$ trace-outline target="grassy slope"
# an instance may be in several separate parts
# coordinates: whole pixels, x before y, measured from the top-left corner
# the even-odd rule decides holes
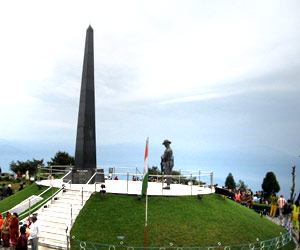
[[[261,240],[269,239],[278,236],[281,232],[286,233],[282,228],[274,224],[265,218],[261,218],[258,214],[242,206],[219,196],[214,194],[205,196],[201,201],[194,196],[170,197],[149,197],[148,228],[148,246],[169,246],[172,242],[174,247],[183,246],[215,246],[219,241],[224,245],[229,245],[255,242],[257,237]],[[98,193],[93,195],[77,218],[71,232],[71,236],[75,236],[75,239],[110,244],[119,244],[118,236],[125,236],[124,245],[139,246],[143,246],[144,238],[145,200],[139,202],[135,196],[113,195],[110,194],[103,196]]]
[[[0,202],[0,213],[1,213],[9,209],[10,209],[24,200],[32,195],[37,195],[41,193],[48,188],[43,186],[39,189],[38,186],[34,183],[20,191],[17,192],[11,196],[1,201]]]

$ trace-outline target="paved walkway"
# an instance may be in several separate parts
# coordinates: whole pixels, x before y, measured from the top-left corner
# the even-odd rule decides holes
[[[296,236],[293,232],[292,236],[294,241],[296,245],[296,246],[295,250],[299,250],[300,248],[300,244],[298,243],[299,237],[298,239],[299,235],[299,232],[296,232]],[[280,226],[281,226],[281,224],[280,220],[278,216],[276,217],[271,217],[267,215],[266,218],[270,220],[276,224]]]

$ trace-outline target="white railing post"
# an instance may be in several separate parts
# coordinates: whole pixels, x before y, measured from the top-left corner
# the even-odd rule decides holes
[[[128,189],[129,175],[129,171],[127,171],[127,195],[128,193]]]
[[[210,174],[211,180],[211,191],[212,193],[213,185],[213,172],[212,170]]]
[[[179,174],[180,172],[179,179],[179,183],[180,185],[181,175],[181,169],[179,169]]]
[[[81,196],[82,200],[82,207],[83,205],[83,186],[82,189],[82,198]]]
[[[191,173],[191,196],[192,194],[192,189],[193,185],[192,172]]]

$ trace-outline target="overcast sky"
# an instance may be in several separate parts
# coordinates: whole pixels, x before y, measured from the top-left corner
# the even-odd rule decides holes
[[[0,70],[1,74],[0,95],[0,138],[8,140],[45,141],[61,144],[75,144],[83,55],[86,29],[90,23],[94,30],[97,144],[142,143],[150,136],[150,145],[160,145],[165,138],[172,141],[175,148],[193,152],[211,149],[267,146],[294,156],[299,156],[300,120],[299,112],[300,98],[300,1],[197,1],[53,1],[2,1],[0,5]]]

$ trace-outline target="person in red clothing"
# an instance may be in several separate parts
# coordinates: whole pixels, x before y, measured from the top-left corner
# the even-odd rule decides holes
[[[17,213],[13,213],[11,223],[10,221],[9,229],[9,233],[11,242],[11,246],[14,250],[15,249],[19,236],[19,222],[18,215]]]
[[[28,241],[26,235],[26,229],[23,225],[20,229],[20,234],[21,232],[20,238],[19,236],[16,246],[16,248],[14,249],[19,250],[27,250],[28,248]]]
[[[9,231],[9,227],[12,217],[11,218],[11,213],[9,212],[7,212],[1,228],[2,232],[1,231],[2,235],[3,245],[5,247],[9,247],[9,238],[10,240]]]
[[[1,232],[2,230],[1,229],[4,219],[3,220],[3,216],[4,215],[0,214],[0,245],[2,245],[2,237]]]
[[[113,179],[115,180],[119,180],[117,176]]]
[[[241,194],[239,189],[235,194],[235,200],[237,203],[241,203]]]

